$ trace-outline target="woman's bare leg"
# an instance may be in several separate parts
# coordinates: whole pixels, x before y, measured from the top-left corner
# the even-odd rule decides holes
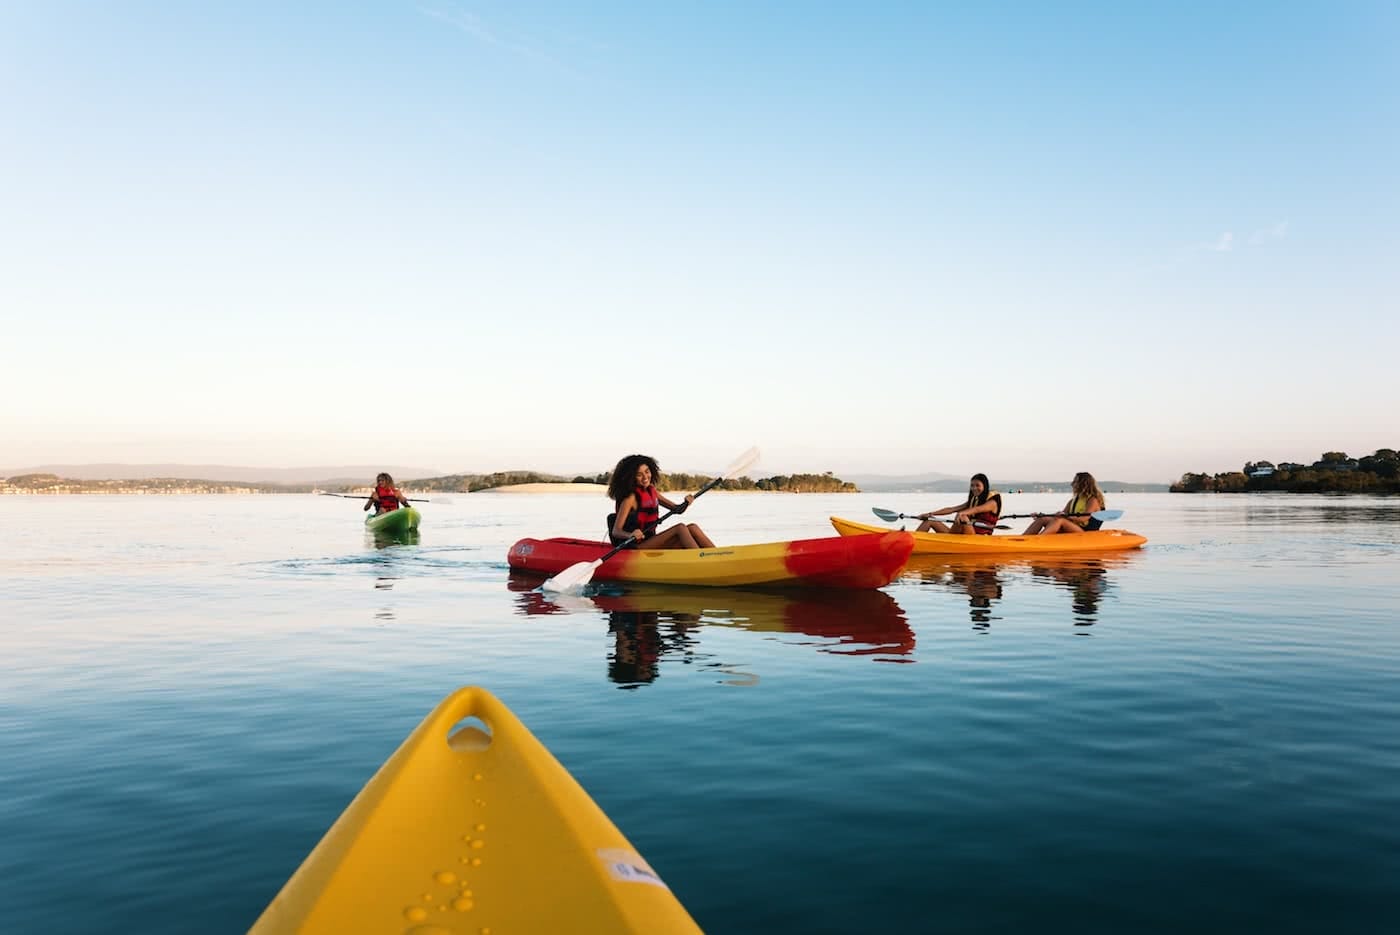
[[[639,547],[645,549],[694,549],[699,548],[691,534],[689,528],[684,524],[679,524],[668,528],[643,541]]]
[[[692,538],[699,548],[714,548],[715,545],[697,524],[691,523],[686,526]]]
[[[662,530],[641,544],[642,549],[699,549],[700,545],[690,533],[690,527],[681,522]],[[714,543],[707,547],[713,547]]]
[[[947,533],[950,531],[948,526],[942,522],[937,520],[929,519],[921,522],[916,531],[921,532]]]

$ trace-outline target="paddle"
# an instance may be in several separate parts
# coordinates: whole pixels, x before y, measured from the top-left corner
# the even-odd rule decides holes
[[[1106,509],[1090,513],[1064,513],[1060,512],[1017,514],[1004,514],[999,517],[1003,519],[1020,518],[1038,518],[1044,516],[1069,516],[1082,517],[1086,516],[1104,522],[1115,520],[1121,517],[1124,511]]]
[[[339,497],[361,500],[366,500],[372,498],[373,494],[361,495],[357,495],[327,492],[319,492],[319,495]],[[444,498],[438,498],[436,501],[427,499],[411,498],[404,498],[411,502],[435,502],[442,503],[451,502]]]
[[[598,567],[623,549],[636,544],[637,540],[633,538],[614,547],[600,558],[589,562],[581,562],[570,566],[541,584],[541,590],[548,592],[579,591],[590,581]],[[759,450],[755,447],[743,453],[720,474],[695,492],[692,499],[696,499],[725,480],[742,475],[753,467],[759,459]],[[658,519],[657,525],[675,514],[677,510],[670,510]]]
[[[872,508],[872,512],[881,519],[888,522],[892,522],[904,519],[924,520],[924,516],[898,513],[886,509],[876,508]],[[979,522],[974,522],[973,525],[979,528],[985,528],[1006,529],[1011,527],[1003,525],[991,526],[987,524]]]

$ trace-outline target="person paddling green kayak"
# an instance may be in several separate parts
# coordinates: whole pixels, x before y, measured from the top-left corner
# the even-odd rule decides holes
[[[366,519],[366,527],[376,533],[396,534],[417,529],[420,518],[419,512],[409,505],[409,501],[396,486],[391,475],[385,471],[377,474],[374,491],[367,498],[362,510],[367,511],[374,507],[375,513]]]
[[[374,507],[376,516],[393,511],[402,507],[407,508],[409,504],[408,500],[396,486],[391,475],[386,472],[382,472],[377,475],[373,492],[369,495],[363,507],[364,512]]]

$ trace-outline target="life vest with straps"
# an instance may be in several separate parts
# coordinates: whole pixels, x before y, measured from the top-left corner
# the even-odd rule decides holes
[[[1102,525],[1102,521],[1091,516],[1069,516],[1070,520],[1081,526],[1087,531],[1093,531],[1099,529]],[[1068,513],[1073,514],[1088,513],[1089,497],[1077,496],[1072,499]]]
[[[391,512],[399,507],[399,493],[395,488],[376,485],[373,496],[376,504],[376,513]]]
[[[624,520],[624,531],[629,533],[640,528],[647,537],[655,535],[660,516],[658,495],[655,486],[642,489],[635,489],[633,495],[636,501],[636,509]],[[610,536],[614,527],[616,513],[609,515],[608,529]]]
[[[983,535],[991,535],[997,523],[1002,505],[1001,493],[994,491],[990,491],[987,496],[979,511],[974,513],[970,517],[974,524],[973,529],[976,534]]]

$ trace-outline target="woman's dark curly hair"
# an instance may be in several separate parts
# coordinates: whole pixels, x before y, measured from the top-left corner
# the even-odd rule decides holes
[[[607,493],[617,506],[635,491],[635,476],[638,469],[644,464],[650,468],[653,486],[659,486],[661,472],[655,459],[647,455],[633,454],[621,459],[616,466],[608,483]]]

